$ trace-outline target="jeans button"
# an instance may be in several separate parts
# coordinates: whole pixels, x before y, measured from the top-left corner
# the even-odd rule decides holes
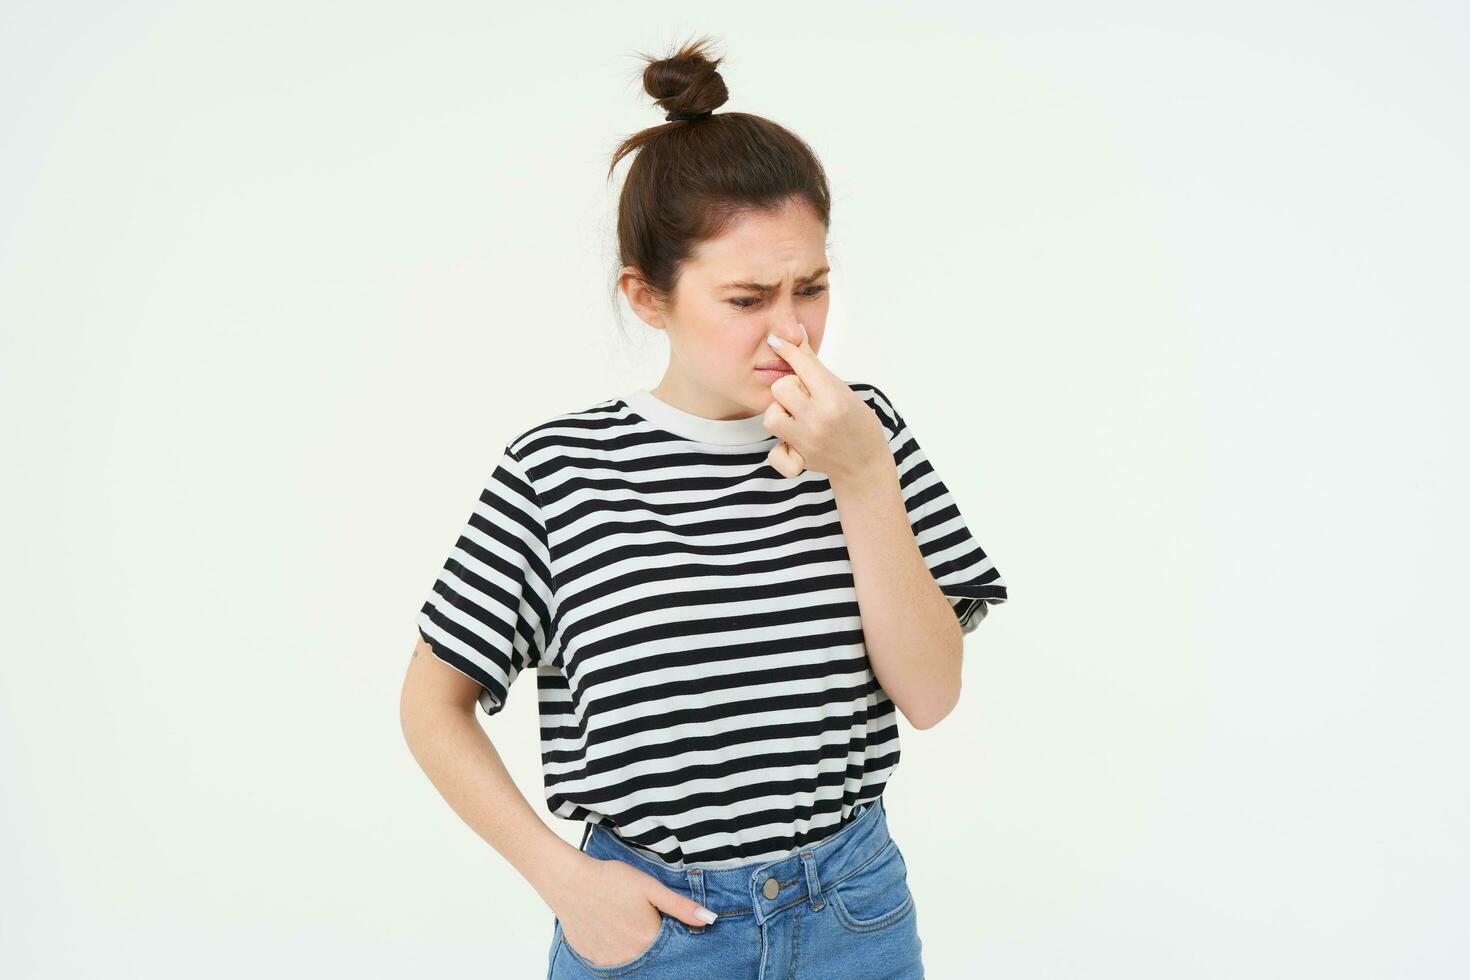
[[[778,896],[780,888],[779,884],[774,877],[768,877],[764,883],[763,888],[763,893],[766,898],[773,900]]]

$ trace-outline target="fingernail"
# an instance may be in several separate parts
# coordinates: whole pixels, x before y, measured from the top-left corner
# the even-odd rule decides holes
[[[714,922],[718,917],[716,913],[701,906],[696,909],[696,916],[708,924]]]
[[[804,342],[808,339],[807,331],[805,329],[804,324],[798,323],[799,326],[802,332]]]
[[[782,343],[781,339],[772,334],[768,334],[767,340],[771,347],[780,347]]]

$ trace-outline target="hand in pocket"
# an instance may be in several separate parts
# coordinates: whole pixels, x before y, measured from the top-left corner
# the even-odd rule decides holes
[[[591,966],[614,966],[629,962],[647,953],[663,932],[665,914],[695,927],[708,924],[697,912],[702,907],[691,898],[667,887],[652,876],[619,861],[589,858],[566,901],[556,910],[566,944]]]

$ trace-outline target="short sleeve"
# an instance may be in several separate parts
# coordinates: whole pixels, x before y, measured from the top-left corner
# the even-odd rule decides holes
[[[479,495],[417,617],[418,631],[438,658],[476,681],[482,689],[477,701],[488,716],[501,711],[515,678],[527,667],[540,666],[544,656],[552,597],[548,538],[539,500],[520,460],[508,445]]]
[[[890,449],[895,459],[908,518],[925,563],[954,610],[965,635],[973,631],[985,617],[990,606],[1007,601],[1008,589],[994,562],[975,539],[961,511],[902,415],[882,391],[869,385],[875,397],[872,404],[888,432]]]

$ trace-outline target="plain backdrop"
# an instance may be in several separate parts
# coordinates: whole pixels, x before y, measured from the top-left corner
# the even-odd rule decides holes
[[[822,360],[843,378],[880,384],[901,407],[1012,590],[967,642],[962,704],[935,730],[904,729],[904,759],[887,791],[893,832],[906,851],[930,976],[1034,978],[1443,977],[1466,974],[1467,843],[1466,424],[1467,240],[1466,11],[1451,2],[893,4],[79,3],[9,3],[0,29],[0,379],[6,657],[0,692],[0,973],[7,977],[543,976],[553,921],[536,892],[454,815],[409,756],[396,715],[417,612],[504,441],[547,418],[659,381],[666,347],[612,292],[616,188],[605,169],[618,140],[663,118],[640,91],[638,53],[713,34],[734,109],[767,115],[812,143],[833,182],[833,308]],[[531,680],[486,728],[537,811],[573,844],[580,828],[545,811]]]

